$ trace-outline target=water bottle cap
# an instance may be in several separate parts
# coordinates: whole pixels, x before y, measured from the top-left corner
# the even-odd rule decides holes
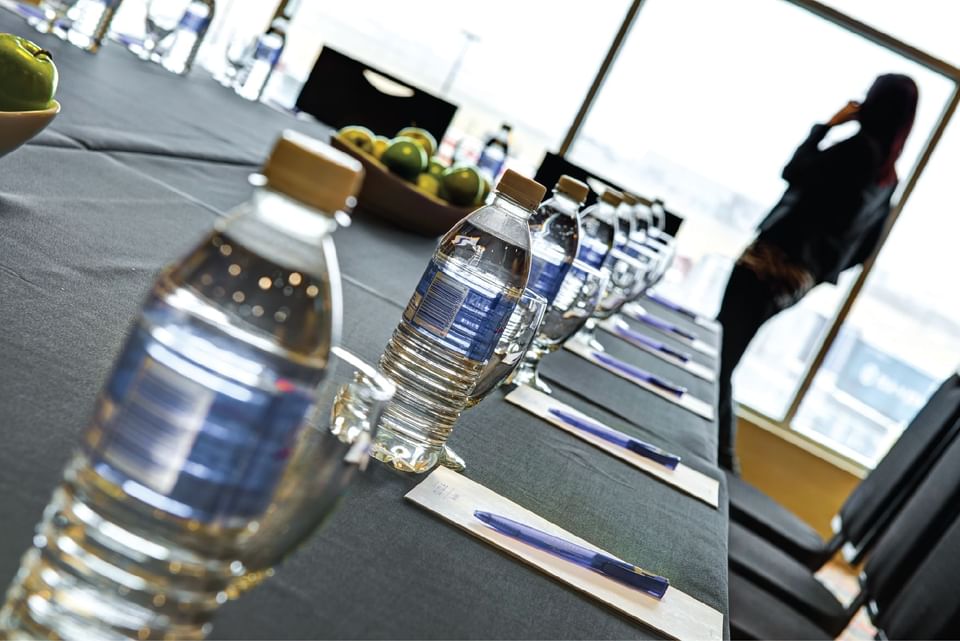
[[[332,214],[337,211],[351,209],[355,203],[355,197],[362,183],[364,172],[359,161],[313,138],[287,129],[277,141],[262,171],[270,187],[315,208]]]
[[[623,192],[623,200],[627,205],[632,207],[636,205],[640,202],[638,198],[634,195],[629,192]]]
[[[555,190],[565,194],[578,203],[583,203],[589,194],[589,187],[584,183],[567,175],[562,175],[556,185]]]
[[[501,177],[497,187],[497,191],[513,200],[526,209],[533,210],[537,208],[546,192],[546,188],[540,184],[508,168]]]
[[[643,205],[646,207],[652,206],[652,201],[644,197],[633,193],[628,194],[637,201],[635,202]]]
[[[615,207],[617,207],[623,200],[623,194],[613,189],[607,188],[600,197],[601,202],[608,203]]]

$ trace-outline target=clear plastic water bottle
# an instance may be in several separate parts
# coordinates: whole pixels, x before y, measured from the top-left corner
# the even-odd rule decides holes
[[[617,193],[621,198],[621,202],[616,208],[616,228],[614,244],[614,248],[623,252],[634,235],[635,229],[634,216],[632,208],[624,199],[623,193]]]
[[[228,598],[234,581],[269,568],[306,536],[331,509],[364,456],[370,436],[357,452],[358,431],[333,426],[318,413],[317,396],[328,376],[341,326],[340,281],[332,238],[336,212],[351,203],[363,177],[359,162],[300,134],[285,134],[275,147],[252,199],[222,221],[182,260],[165,269],[156,281],[97,401],[93,417],[50,502],[0,613],[0,637],[84,639],[200,639],[210,632],[212,615]],[[341,393],[344,418],[359,414],[355,402]]]
[[[66,39],[77,47],[92,52],[98,51],[102,44],[108,32],[113,19],[121,3],[121,0],[78,0],[67,12],[65,21],[68,26],[65,35]]]
[[[527,283],[530,266],[530,235],[527,220],[546,192],[543,186],[507,169],[499,183],[492,202],[464,218],[442,238],[380,360],[380,368],[398,389],[382,420],[372,455],[400,470],[420,473],[436,465],[443,447],[463,409],[483,367],[489,359]]]
[[[580,240],[579,210],[590,191],[586,184],[569,176],[563,175],[554,188],[552,197],[542,203],[529,219],[532,247],[532,259],[527,288],[542,296],[550,304],[554,299],[579,250]]]
[[[628,192],[624,192],[624,198],[633,208],[635,220],[635,228],[645,234],[649,238],[648,230],[652,223],[652,215],[649,208],[652,203],[648,200],[637,195]]]
[[[488,138],[481,151],[477,164],[478,170],[490,182],[496,181],[501,172],[509,154],[509,140],[512,128],[509,124],[504,123],[496,134]]]
[[[602,268],[607,257],[614,245],[617,228],[617,218],[616,209],[622,201],[622,196],[614,190],[605,190],[595,204],[583,210],[580,215],[581,227],[580,249],[578,259],[592,267],[598,269]]]
[[[659,199],[654,199],[650,208],[653,219],[654,227],[661,232],[664,232],[666,223],[666,212],[663,201]]]
[[[38,13],[37,17],[27,19],[28,23],[42,33],[51,33],[65,40],[67,27],[66,18],[67,13],[78,0],[41,0],[37,5]]]
[[[215,0],[192,0],[172,35],[172,42],[161,58],[161,64],[170,71],[177,74],[184,74],[189,72],[215,14]]]
[[[258,38],[254,48],[252,57],[238,73],[235,88],[236,92],[241,96],[249,100],[259,100],[283,52],[286,42],[287,18],[281,17],[274,19],[269,29]]]

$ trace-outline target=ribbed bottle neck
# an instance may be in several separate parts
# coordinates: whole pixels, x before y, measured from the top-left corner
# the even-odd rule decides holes
[[[512,216],[524,221],[528,219],[533,212],[520,204],[505,194],[500,192],[495,192],[495,196],[492,205],[497,207],[507,212]]]

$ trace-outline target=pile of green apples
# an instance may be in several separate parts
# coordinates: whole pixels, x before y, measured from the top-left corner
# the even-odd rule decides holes
[[[448,167],[435,157],[437,142],[431,133],[421,128],[409,127],[402,129],[391,139],[374,134],[369,128],[353,125],[345,127],[338,132],[338,137],[363,152],[376,158],[392,173],[415,185],[419,190],[459,207],[478,206],[485,201],[492,186],[479,172],[475,166],[464,164]]]
[[[1,33],[0,38],[0,112],[20,112],[45,110],[54,106],[54,97],[58,84],[58,73],[50,53],[31,41],[9,33]]]

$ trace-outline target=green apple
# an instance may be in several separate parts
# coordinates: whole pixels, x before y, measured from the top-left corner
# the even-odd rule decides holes
[[[435,158],[429,160],[428,172],[438,177],[441,177],[443,173],[448,167],[441,162]]]
[[[367,153],[374,154],[374,144],[375,136],[372,131],[365,127],[356,125],[352,125],[344,127],[338,131],[338,136]]]
[[[424,150],[428,158],[432,157],[436,152],[438,148],[436,140],[430,132],[424,129],[416,127],[407,127],[397,132],[397,137],[408,137],[414,139]]]
[[[46,109],[50,107],[58,85],[58,73],[50,53],[31,41],[21,37],[5,33],[0,35],[0,111],[34,111]]]
[[[428,168],[428,159],[421,146],[413,138],[403,137],[397,137],[392,140],[380,157],[380,161],[394,173],[408,181],[416,182],[420,174]]]
[[[419,174],[417,181],[417,187],[421,190],[434,196],[439,197],[441,185],[439,177],[433,174],[426,172]]]
[[[483,183],[481,190],[477,197],[477,199],[474,204],[479,206],[484,204],[491,190],[491,184],[486,177],[482,177]]]
[[[470,206],[476,202],[483,189],[484,180],[475,167],[466,165],[461,165],[450,168],[443,172],[441,179],[441,196],[453,204],[460,206]]]
[[[378,159],[382,157],[383,153],[390,144],[390,139],[380,135],[377,135],[374,140],[373,145],[373,155],[378,158]]]

